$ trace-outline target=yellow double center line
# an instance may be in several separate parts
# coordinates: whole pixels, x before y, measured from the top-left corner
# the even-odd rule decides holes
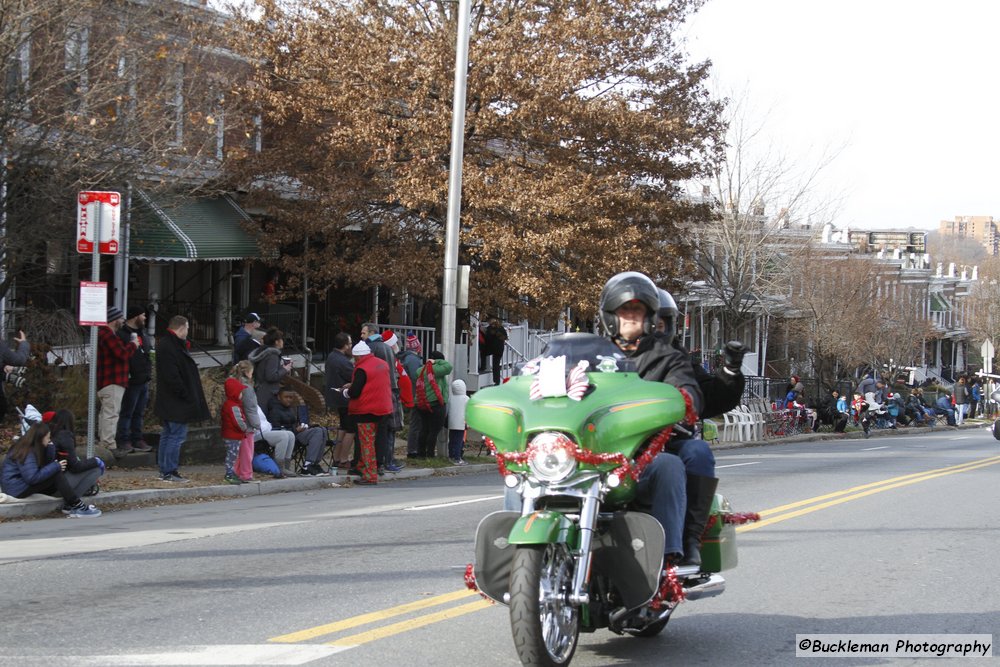
[[[738,532],[749,531],[879,493],[945,476],[969,471],[993,465],[1000,464],[1000,455],[952,466],[902,476],[874,482],[760,511],[762,519],[758,522],[737,527]],[[267,641],[278,643],[296,643],[309,641],[380,621],[469,598],[478,595],[475,591],[465,589],[432,597],[271,638]],[[478,598],[473,601],[327,642],[331,646],[349,648],[477,611],[493,605],[491,601]]]
[[[1000,455],[952,466],[883,480],[799,501],[759,512],[761,521],[736,527],[738,532],[744,532],[756,529],[879,493],[945,476],[968,471],[1000,463]]]

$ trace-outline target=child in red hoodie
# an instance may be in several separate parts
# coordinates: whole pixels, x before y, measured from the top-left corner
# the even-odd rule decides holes
[[[235,377],[229,377],[224,384],[226,399],[222,407],[221,422],[221,434],[226,447],[225,472],[225,481],[231,484],[241,484],[245,482],[235,474],[234,468],[242,443],[246,435],[253,432],[253,428],[250,424],[243,410],[242,393],[247,387],[241,380]]]

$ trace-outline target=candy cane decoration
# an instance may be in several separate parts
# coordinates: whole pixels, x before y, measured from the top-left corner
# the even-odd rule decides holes
[[[577,401],[581,401],[589,385],[589,381],[586,375],[586,370],[590,363],[585,360],[579,362],[577,366],[573,368],[569,375],[567,383],[567,396],[571,399]]]

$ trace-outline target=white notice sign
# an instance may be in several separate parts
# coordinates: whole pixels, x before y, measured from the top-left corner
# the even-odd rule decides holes
[[[79,324],[83,326],[100,325],[107,325],[107,282],[100,282],[80,281],[80,297]]]

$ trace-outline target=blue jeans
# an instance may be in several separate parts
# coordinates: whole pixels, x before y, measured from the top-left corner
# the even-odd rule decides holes
[[[697,439],[689,439],[685,440],[674,440],[669,443],[667,449],[681,459],[687,473],[707,477],[715,478],[715,459],[710,447],[706,441]]]
[[[120,410],[116,437],[116,441],[119,445],[127,443],[136,443],[142,440],[143,422],[143,415],[149,399],[148,382],[140,385],[128,385],[123,396]]]
[[[161,475],[178,472],[179,458],[181,446],[186,438],[188,427],[187,423],[164,421],[157,454],[158,467]]]
[[[661,453],[644,469],[637,485],[636,501],[651,506],[650,514],[660,522],[664,530],[665,538],[664,554],[684,553],[682,538],[686,508],[686,484],[685,465],[678,456],[668,453]]]

